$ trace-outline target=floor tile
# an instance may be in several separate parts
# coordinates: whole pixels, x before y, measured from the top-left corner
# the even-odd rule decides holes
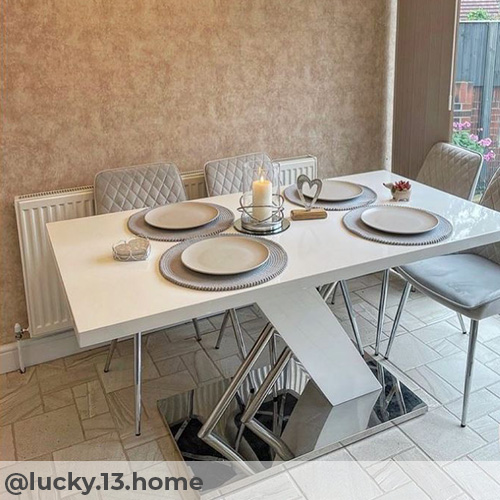
[[[446,382],[426,366],[422,366],[408,371],[405,373],[420,387],[426,391],[438,401],[443,404],[453,401],[461,397],[461,393],[452,386]]]
[[[362,289],[354,292],[364,300],[373,306],[378,308],[379,307],[381,292],[381,284]],[[402,288],[399,285],[396,289],[392,284],[389,288],[387,298],[387,307],[397,306],[400,300]]]
[[[177,446],[173,438],[169,432],[167,432],[166,435],[159,438],[156,441],[162,453],[164,460],[169,461],[182,461],[183,459],[180,454],[178,450]]]
[[[412,331],[413,335],[423,342],[427,344],[430,342],[442,339],[449,337],[453,335],[462,334],[459,330],[445,321],[441,321],[441,322],[428,325],[422,328],[418,329]]]
[[[487,347],[479,341],[476,345],[475,359],[480,362],[483,363],[491,362],[500,356],[492,350]],[[469,335],[465,335],[461,333],[459,333],[449,337],[448,340],[454,344],[462,351],[466,353],[468,352],[469,340]]]
[[[134,424],[132,424],[126,428],[120,431],[120,437],[123,445],[126,450],[130,448],[136,447],[152,441],[156,441],[170,435],[161,416],[160,416],[158,412],[149,416],[147,414],[143,414],[141,425],[141,435],[136,437]]]
[[[154,346],[148,346],[147,350],[152,359],[156,362],[162,360],[184,355],[202,349],[202,345],[205,345],[214,334],[215,332],[204,335],[201,343],[192,338],[182,340],[178,340],[173,342],[167,341],[159,341],[154,343]]]
[[[495,411],[500,410],[500,398],[490,392],[486,389],[482,389],[470,394],[469,398],[468,419],[470,421],[474,420]],[[460,399],[446,405],[446,408],[452,413],[459,418],[461,418],[463,401],[461,397]]]
[[[416,316],[412,314],[405,308],[400,320],[400,325],[408,331],[412,331],[426,326],[427,325]],[[398,307],[396,306],[386,308],[386,317],[392,320],[394,319],[397,312]]]
[[[349,453],[358,461],[379,461],[387,459],[405,450],[413,447],[415,445],[397,428],[391,428],[355,443],[346,448]]]
[[[164,331],[168,339],[172,342],[189,339],[196,340],[196,334],[193,322],[189,320],[189,322],[166,329]],[[203,335],[214,330],[214,327],[208,319],[198,319],[197,321],[200,333]]]
[[[422,416],[402,424],[399,427],[412,441],[433,459],[439,461],[448,461],[453,460],[472,452],[487,443],[482,438],[470,429],[460,427],[460,421],[448,411],[443,408],[439,408],[428,412]]]
[[[225,331],[223,339],[219,350],[215,348],[219,332],[213,332],[206,335],[203,341],[203,347],[209,356],[214,361],[216,361],[230,356],[239,354],[239,352],[233,329],[228,327]],[[255,341],[244,331],[244,341],[248,352]]]
[[[112,392],[134,385],[134,356],[122,356],[112,360],[109,371],[105,374],[104,369],[104,363],[100,363],[96,365],[98,374],[106,393]],[[148,353],[142,352],[142,380],[144,381],[156,378],[160,375],[156,367]]]
[[[176,358],[171,358],[159,361],[155,363],[157,369],[161,376],[169,375],[177,372],[182,371],[187,369],[185,365],[180,357],[174,357]]]
[[[57,461],[124,461],[126,458],[117,432],[112,432],[78,444],[60,450],[53,453],[54,460]]]
[[[402,499],[409,500],[423,500],[430,499],[415,483],[411,482],[395,490],[385,494],[378,499],[383,500],[398,500]]]
[[[397,489],[406,483],[410,482],[410,478],[406,475],[396,462],[389,460],[383,460],[385,461],[378,462],[366,468],[366,470],[384,492],[388,492]]]
[[[58,359],[40,364],[35,367],[38,380],[41,381],[53,375],[64,373],[66,371],[66,367],[64,363],[64,358]]]
[[[474,452],[469,454],[469,456],[473,461],[480,462],[484,462],[488,461],[497,462],[493,465],[498,466],[498,462],[500,461],[500,442],[497,441],[489,444],[479,449]]]
[[[102,435],[107,434],[113,431],[117,430],[115,423],[110,413],[106,413],[99,415],[82,421],[82,425],[86,441]]]
[[[497,337],[484,343],[485,346],[492,350],[499,355],[500,355],[500,336]]]
[[[457,354],[428,363],[428,367],[462,393],[465,379],[466,359],[466,353],[457,353]],[[472,392],[485,387],[494,384],[500,380],[500,375],[489,369],[479,362],[477,360],[474,365],[474,370],[472,378]]]
[[[78,411],[82,420],[94,417],[101,414],[106,413],[109,411],[108,405],[100,383],[97,379],[74,387],[72,389]]]
[[[96,369],[94,365],[86,366],[77,367],[49,374],[40,380],[40,388],[42,393],[46,394],[50,392],[59,391],[63,389],[72,387],[98,378]]]
[[[25,460],[58,450],[83,441],[84,437],[77,412],[76,407],[73,405],[50,412],[42,414],[14,424],[14,432],[17,451],[19,460]]]
[[[263,330],[266,325],[267,325],[268,321],[266,318],[257,318],[247,322],[242,325],[243,330],[255,340],[259,337]]]
[[[70,405],[74,403],[73,395],[71,389],[67,388],[57,391],[43,395],[43,399],[44,411],[47,412]]]
[[[107,394],[107,399],[110,412],[116,424],[117,429],[121,432],[123,430],[133,426],[135,419],[135,392],[134,387],[130,387]]]
[[[181,359],[196,383],[200,384],[220,377],[221,375],[212,361],[208,356],[204,350],[200,350],[182,356]]]
[[[422,488],[427,495],[433,500],[446,500],[455,499],[461,492],[460,488],[446,475],[440,467],[426,457],[420,450],[414,448],[397,455],[394,459],[405,473],[408,476],[418,485]]]
[[[254,484],[244,489],[224,495],[224,500],[256,500],[265,498],[270,500],[287,499],[292,500],[304,498],[297,487],[286,473],[283,473],[265,480],[258,481]]]
[[[345,461],[337,461],[332,468],[332,462],[326,461],[321,461],[307,462],[297,467],[290,470],[290,474],[301,490],[307,498],[318,499],[327,498],[338,499],[349,498],[362,498],[365,500],[370,500],[382,494],[383,492],[373,479],[354,461],[349,461],[347,457]]]
[[[446,465],[444,469],[459,485],[468,494],[475,499],[496,499],[500,498],[500,484],[497,483],[483,471],[478,465],[471,461],[460,461]]]
[[[490,443],[494,442],[498,443],[499,438],[500,424],[494,419],[491,416],[487,415],[474,420],[469,422],[468,426],[478,434],[486,441]]]
[[[390,362],[403,371],[406,371],[428,363],[441,358],[438,354],[419,340],[412,334],[405,334],[397,337],[394,342],[390,355]],[[387,347],[388,341],[384,340],[381,344],[381,352],[385,352]]]
[[[22,420],[43,413],[43,406],[35,370],[28,370],[24,375],[17,372],[10,373],[0,377],[0,426],[2,426]]]
[[[163,461],[164,459],[161,451],[156,441],[151,441],[136,447],[130,448],[126,451],[127,456],[130,461],[136,461],[140,462],[143,461],[152,462]],[[133,463],[131,468],[134,469]]]
[[[86,366],[99,363],[104,363],[107,357],[109,346],[108,345],[95,349],[84,351],[64,358],[64,363],[66,368],[72,368]],[[115,355],[118,356],[119,354],[115,352]]]
[[[405,310],[412,314],[424,323],[429,324],[441,321],[451,317],[456,314],[449,309],[441,305],[426,296],[408,301]]]
[[[6,426],[0,427],[0,461],[16,461],[15,452],[13,437],[13,432],[11,424]]]
[[[442,339],[436,341],[428,342],[427,345],[436,351],[441,357],[446,357],[461,351],[461,349],[447,339]]]
[[[500,319],[497,315],[497,317],[492,317],[481,320],[479,329],[479,333],[478,338],[480,342],[486,342],[500,336]],[[455,316],[447,320],[451,324],[452,324],[458,328],[460,328],[458,318]],[[470,321],[464,317],[465,324],[467,329],[471,328],[470,327]]]
[[[157,401],[173,395],[186,392],[196,387],[196,383],[193,379],[188,371],[184,371],[147,381],[142,384],[142,398],[143,404],[147,411],[152,411],[157,412]]]

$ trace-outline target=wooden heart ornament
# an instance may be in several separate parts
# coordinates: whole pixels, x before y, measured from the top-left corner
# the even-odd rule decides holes
[[[307,175],[302,174],[297,177],[296,184],[300,199],[305,209],[309,211],[314,207],[321,192],[322,188],[322,181],[319,179],[315,179],[311,180]],[[304,185],[308,185],[311,192],[316,186],[316,190],[312,198],[306,198],[303,192]]]

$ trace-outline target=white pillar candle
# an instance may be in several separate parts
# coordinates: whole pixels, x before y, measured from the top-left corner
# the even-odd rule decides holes
[[[254,181],[252,185],[253,209],[253,217],[259,221],[263,221],[271,217],[272,213],[272,188],[273,190],[272,182],[261,177],[261,179]]]

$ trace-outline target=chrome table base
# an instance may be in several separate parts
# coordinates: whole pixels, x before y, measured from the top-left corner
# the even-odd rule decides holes
[[[294,459],[310,459],[382,431],[397,424],[423,414],[428,410],[425,403],[376,360],[365,354],[365,361],[373,374],[381,382],[382,389],[336,406],[332,406],[300,363],[292,357],[291,350],[285,347],[273,366],[269,365],[259,369],[251,370],[252,351],[233,380],[221,380],[194,390],[158,401],[159,410],[176,439],[179,450],[185,460],[219,460],[223,457],[238,463],[241,470],[247,473],[254,473],[254,464],[258,462],[262,467],[267,468],[280,461]],[[274,332],[270,325],[254,348],[256,352],[262,353]],[[276,411],[283,413],[276,427]],[[286,397],[287,405],[275,405],[276,401],[283,403]],[[254,381],[259,388],[255,393],[252,387]],[[251,372],[253,381],[248,376]]]

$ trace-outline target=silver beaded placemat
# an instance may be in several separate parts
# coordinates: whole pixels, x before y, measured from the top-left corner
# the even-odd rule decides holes
[[[433,214],[438,218],[439,222],[436,228],[428,232],[416,235],[400,235],[381,232],[367,226],[361,219],[361,215],[367,208],[363,207],[348,212],[343,218],[344,226],[351,232],[363,238],[368,240],[386,244],[412,246],[425,245],[437,243],[446,239],[452,234],[453,228],[452,224],[445,218],[437,214]],[[383,205],[374,205],[377,206],[385,206]]]
[[[242,274],[223,276],[215,276],[198,273],[187,268],[181,263],[181,254],[186,248],[200,239],[192,240],[177,244],[166,251],[160,259],[159,264],[160,272],[164,278],[171,282],[181,286],[197,290],[208,291],[229,291],[253,287],[267,282],[273,279],[283,272],[286,267],[288,258],[285,250],[275,242],[262,238],[256,238],[249,236],[221,235],[217,238],[227,237],[250,238],[257,239],[269,249],[269,258],[263,265],[256,269]]]
[[[219,212],[219,216],[212,222],[203,226],[186,230],[168,230],[156,228],[148,224],[145,220],[145,215],[152,209],[146,209],[136,213],[131,216],[128,221],[128,227],[131,232],[139,236],[158,241],[175,242],[183,241],[190,238],[214,236],[230,228],[234,221],[234,215],[232,211],[220,205],[207,203],[209,205],[217,208]]]
[[[351,210],[360,207],[364,207],[375,202],[377,198],[377,194],[369,187],[360,185],[363,189],[363,193],[359,196],[353,199],[344,201],[334,202],[317,200],[313,208],[321,208],[328,211],[342,211]],[[290,202],[302,207],[304,206],[300,198],[296,184],[286,187],[283,193],[284,197]]]

